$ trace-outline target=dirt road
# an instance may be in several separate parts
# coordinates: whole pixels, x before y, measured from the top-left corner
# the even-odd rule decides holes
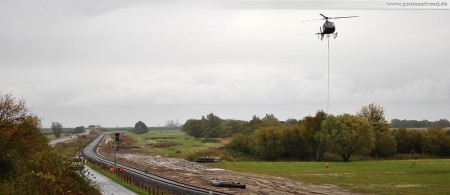
[[[262,194],[346,194],[355,194],[347,190],[339,188],[333,185],[319,185],[292,181],[278,177],[250,173],[238,172],[227,170],[210,168],[198,163],[187,161],[183,159],[163,157],[136,150],[122,149],[117,152],[118,162],[133,166],[137,168],[154,172],[158,174],[178,180],[182,182],[210,189],[237,194],[247,194],[251,195]],[[242,183],[246,185],[246,189],[226,188],[212,187],[209,182],[212,180],[234,181]],[[112,152],[109,148],[110,144],[103,144],[104,146],[99,148],[99,153],[113,160]]]

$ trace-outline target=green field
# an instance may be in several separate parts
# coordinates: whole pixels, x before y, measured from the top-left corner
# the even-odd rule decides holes
[[[321,184],[333,184],[350,190],[354,192],[365,193],[388,194],[450,194],[450,159],[430,159],[428,160],[405,160],[397,161],[393,160],[377,161],[360,161],[344,163],[345,162],[329,162],[329,168],[325,168],[325,162],[222,162],[214,165],[218,167],[243,172],[249,172],[277,176],[297,181]]]
[[[208,164],[210,166],[243,172],[249,172],[282,177],[296,181],[320,184],[332,184],[360,193],[389,194],[450,194],[450,159],[425,159],[423,160],[393,160],[373,161],[329,162],[329,168],[325,168],[325,162],[266,162],[262,161],[244,162],[231,162],[225,161],[215,164]],[[229,141],[221,139],[221,143],[205,143],[198,139],[193,138],[181,133],[150,133],[152,134],[134,135],[128,135],[136,141],[133,145],[141,147],[138,149],[161,155],[189,159],[195,154],[213,150],[222,146]],[[157,145],[161,145],[165,147],[153,147]]]
[[[132,145],[139,146],[141,151],[142,150],[161,155],[166,156],[182,158],[187,158],[191,155],[209,149],[222,147],[226,141],[221,141],[217,143],[205,143],[198,139],[188,136],[183,133],[175,132],[177,133],[154,133],[138,135],[134,134],[129,136],[137,142]]]
[[[181,131],[181,127],[149,127],[149,129],[148,127],[149,131],[179,131],[177,132]]]

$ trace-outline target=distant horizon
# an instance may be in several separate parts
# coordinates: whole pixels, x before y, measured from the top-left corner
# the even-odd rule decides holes
[[[401,121],[405,120],[410,121],[416,120],[414,121],[424,121],[435,122],[441,120],[446,120],[448,121],[450,119],[444,119],[446,118],[434,120],[422,119],[423,120],[412,119],[404,119],[395,118],[387,120],[391,125],[391,121],[395,119],[401,120]],[[100,128],[133,128],[134,126],[135,125],[129,126],[113,126],[115,127],[109,126],[104,126],[100,125]],[[63,129],[67,129],[74,128],[79,126],[83,126],[87,129],[89,125],[85,125],[69,126],[65,127],[63,123]],[[167,126],[148,126],[148,128],[158,128],[165,127]],[[51,129],[51,126],[46,127],[42,126],[41,129]],[[242,119],[228,119],[220,118],[223,120],[240,120]],[[290,119],[290,118],[282,120],[278,118],[281,121],[279,122],[284,122]],[[179,123],[182,125],[178,127],[180,127],[186,122],[186,120],[184,123]],[[201,119],[201,117],[197,118],[192,118],[195,119]],[[250,119],[248,120],[244,120],[242,121],[247,121],[252,120]],[[300,119],[295,119],[298,120],[302,120]],[[264,117],[259,117],[262,118]],[[58,121],[53,121],[56,122]],[[188,120],[190,120],[189,118]],[[137,120],[136,122],[138,122]]]

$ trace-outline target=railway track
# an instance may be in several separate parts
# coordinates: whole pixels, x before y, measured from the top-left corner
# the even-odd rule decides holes
[[[211,194],[224,195],[228,193],[221,192],[199,187],[184,183],[162,176],[149,172],[146,173],[145,171],[129,166],[122,165],[124,169],[123,173],[133,178],[155,186],[159,186],[175,194]],[[83,157],[88,160],[106,167],[111,166],[115,163],[96,152],[100,143],[104,136],[104,134],[102,134],[99,136],[85,148],[81,152]]]

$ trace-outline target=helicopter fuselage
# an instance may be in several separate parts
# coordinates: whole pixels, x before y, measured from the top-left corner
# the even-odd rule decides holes
[[[327,20],[326,20],[324,24],[323,23],[322,34],[331,34],[335,32],[336,28],[335,29],[335,25],[334,23]]]

